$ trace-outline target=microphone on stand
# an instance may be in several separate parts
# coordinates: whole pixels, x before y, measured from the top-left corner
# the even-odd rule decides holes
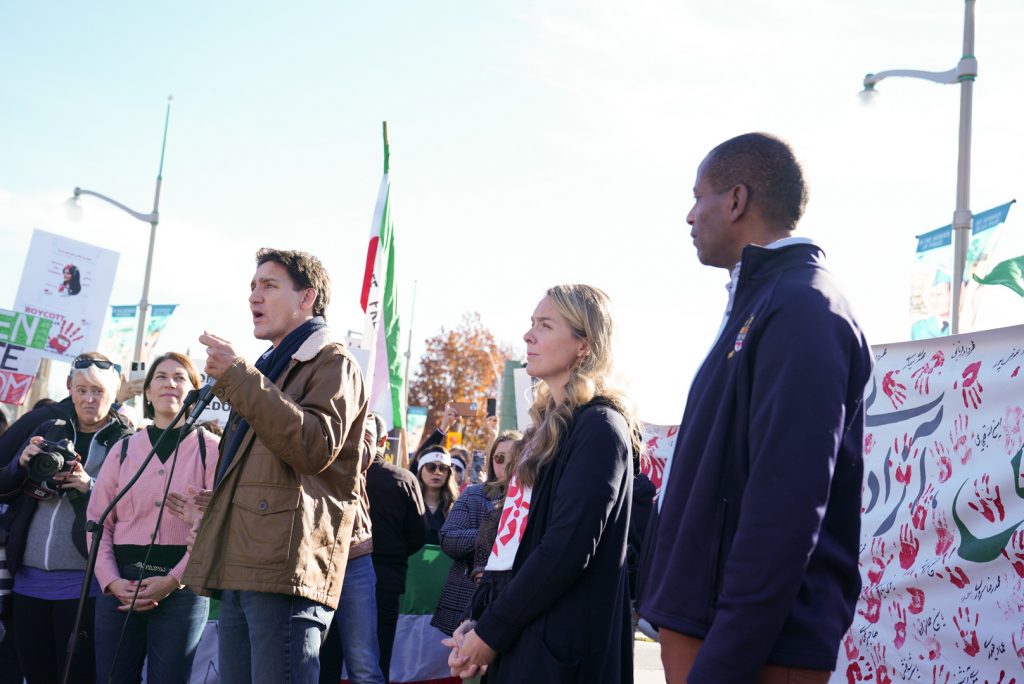
[[[187,434],[214,398],[213,387],[217,379],[208,376],[206,381],[199,390],[192,409],[190,413],[184,422],[182,430],[182,435]]]

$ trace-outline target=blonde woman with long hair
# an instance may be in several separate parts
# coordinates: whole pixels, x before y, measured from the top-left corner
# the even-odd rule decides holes
[[[612,322],[604,292],[584,284],[551,287],[536,308],[524,338],[527,346],[527,372],[538,381],[530,414],[534,424],[524,435],[522,455],[509,482],[497,534],[486,568],[489,573],[507,573],[505,582],[482,601],[474,600],[474,620],[463,623],[448,644],[453,648],[449,663],[454,674],[466,678],[485,672],[489,684],[508,682],[602,682],[613,684],[632,681],[632,641],[625,555],[631,497],[632,455],[639,446],[634,420],[625,395],[613,385]]]

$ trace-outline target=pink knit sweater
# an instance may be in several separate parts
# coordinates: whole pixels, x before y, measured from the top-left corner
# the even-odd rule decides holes
[[[107,594],[109,585],[120,577],[113,545],[149,545],[155,525],[173,457],[164,464],[156,456],[151,460],[142,476],[116,506],[106,520],[95,572],[99,585]],[[118,443],[111,448],[95,481],[88,506],[88,519],[96,520],[116,494],[134,475],[152,446],[147,430],[143,429],[129,438],[127,456],[121,464],[122,445]],[[190,484],[196,488],[212,489],[217,466],[218,452],[218,438],[205,430],[206,452],[205,470],[200,454],[198,431],[191,431],[179,446],[176,466],[169,491],[185,495]],[[156,541],[158,545],[186,545],[189,526],[165,508]],[[180,582],[189,557],[187,553],[169,574]]]

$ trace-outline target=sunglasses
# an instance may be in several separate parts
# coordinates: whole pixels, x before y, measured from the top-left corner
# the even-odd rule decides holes
[[[103,360],[84,357],[79,357],[74,360],[72,364],[74,369],[85,369],[91,366],[95,366],[100,369],[104,370],[113,368],[117,374],[121,374],[121,367],[120,365],[108,360]]]
[[[424,465],[424,469],[431,473],[439,472],[443,474],[448,474],[452,468],[442,463],[438,462],[431,462]]]
[[[492,457],[492,462],[497,465],[503,465],[506,461],[506,454],[502,453],[495,453]]]

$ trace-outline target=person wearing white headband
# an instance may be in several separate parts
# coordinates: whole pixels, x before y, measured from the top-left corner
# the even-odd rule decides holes
[[[416,463],[416,471],[426,507],[424,518],[427,529],[427,544],[440,545],[439,532],[458,495],[458,485],[452,471],[452,460],[450,454],[441,447],[436,447],[419,456]]]

